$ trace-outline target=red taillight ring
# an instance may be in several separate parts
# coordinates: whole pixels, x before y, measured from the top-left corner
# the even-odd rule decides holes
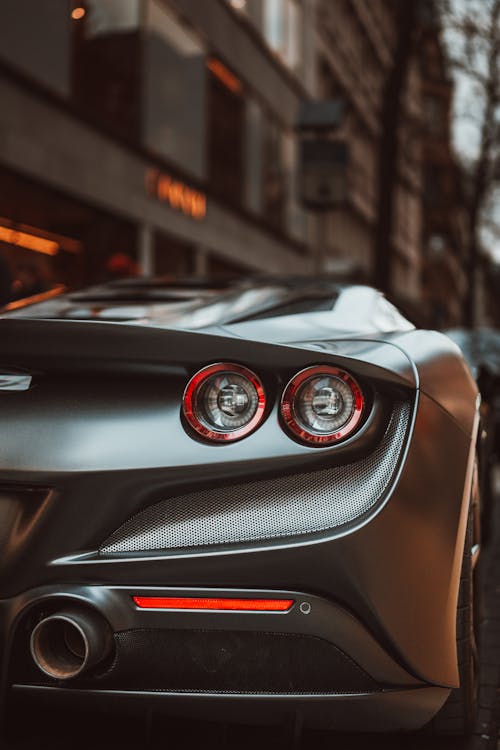
[[[292,434],[303,442],[319,447],[331,445],[345,439],[353,433],[359,424],[364,410],[364,398],[360,387],[350,374],[336,367],[319,365],[306,368],[295,375],[289,382],[284,391],[281,402],[281,415],[285,424]],[[354,400],[353,411],[348,421],[340,428],[334,432],[320,434],[309,431],[298,420],[295,408],[295,398],[299,389],[307,380],[319,375],[329,375],[340,379],[350,387]]]
[[[188,383],[184,392],[182,404],[183,413],[188,423],[196,432],[207,440],[219,442],[228,442],[240,439],[254,431],[263,420],[266,403],[265,393],[262,384],[257,376],[247,368],[233,363],[217,363],[208,366],[196,373]],[[232,430],[223,430],[213,429],[200,418],[200,411],[197,401],[201,388],[207,380],[215,374],[225,372],[238,374],[250,381],[257,394],[257,403],[256,410],[251,420],[243,426]]]

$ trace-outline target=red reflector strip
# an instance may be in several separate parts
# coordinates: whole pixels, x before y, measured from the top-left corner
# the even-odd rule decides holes
[[[195,598],[153,597],[133,596],[134,603],[140,608],[147,609],[163,609],[167,610],[172,609],[196,610],[243,611],[258,611],[263,612],[267,611],[280,612],[288,611],[294,603],[294,600],[268,599],[241,599],[219,598]]]

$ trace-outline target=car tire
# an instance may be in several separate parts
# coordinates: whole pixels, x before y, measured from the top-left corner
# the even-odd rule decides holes
[[[429,726],[431,733],[439,735],[468,735],[474,731],[478,706],[479,678],[479,632],[481,616],[480,609],[480,581],[479,577],[480,543],[480,512],[477,467],[474,477],[465,541],[457,610],[456,629],[457,652],[460,686],[452,691],[446,702]]]

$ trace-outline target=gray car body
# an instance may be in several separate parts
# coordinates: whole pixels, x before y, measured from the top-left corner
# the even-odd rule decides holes
[[[188,321],[165,320],[165,311],[145,302],[140,316],[113,323],[91,314],[74,319],[74,301],[66,297],[5,314],[0,321],[3,373],[28,375],[33,379],[27,392],[1,391],[4,437],[0,449],[0,627],[3,657],[2,696],[34,701],[166,706],[168,711],[214,716],[231,708],[235,717],[271,720],[298,710],[308,724],[343,729],[415,729],[430,720],[458,684],[455,623],[460,575],[477,440],[479,399],[476,385],[457,347],[440,333],[416,330],[373,290],[347,289],[358,311],[341,326],[331,311],[281,315],[235,320],[223,314],[207,317],[208,327],[186,330]],[[86,683],[82,686],[36,680],[36,672],[16,673],[21,630],[59,603],[76,602],[100,612],[116,634],[141,629],[304,634],[330,643],[369,675],[380,687],[370,691],[265,691],[235,691],[166,689]],[[249,484],[322,471],[331,466],[353,465],[374,451],[394,402],[404,397],[412,407],[404,444],[388,488],[368,512],[350,523],[314,534],[250,540],[242,543],[104,555],[107,540],[160,501]],[[360,431],[338,446],[315,449],[293,440],[280,422],[279,405],[284,386],[291,375],[312,364],[336,365],[352,373],[373,391],[369,414]],[[263,379],[270,401],[263,425],[250,436],[231,445],[215,446],[197,439],[181,419],[181,397],[188,379],[204,365],[218,361],[243,363]],[[136,593],[166,596],[290,596],[296,604],[287,615],[137,611],[130,603]],[[209,304],[222,304],[215,294]],[[310,605],[305,615],[298,604]]]

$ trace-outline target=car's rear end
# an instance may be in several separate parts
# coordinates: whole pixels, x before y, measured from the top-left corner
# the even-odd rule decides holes
[[[109,704],[201,715],[274,722],[299,711],[308,725],[367,730],[410,729],[424,725],[439,709],[458,680],[455,640],[455,617],[472,466],[470,414],[461,421],[419,387],[419,369],[398,343],[354,340],[297,346],[252,342],[233,337],[106,323],[3,319],[0,323],[2,350],[0,381],[4,435],[0,448],[0,628],[3,655],[2,684],[4,700],[105,705]],[[236,440],[215,440],[197,429],[185,400],[194,377],[218,362],[255,376],[265,396],[258,422]],[[319,373],[341,372],[362,406],[354,430],[331,441],[310,441],[294,430],[285,410],[287,387],[310,368]],[[190,395],[203,400],[209,391],[197,388]],[[197,412],[209,420],[208,405],[201,403]],[[236,380],[231,382],[233,396],[241,396]],[[301,398],[301,382],[290,397]]]

